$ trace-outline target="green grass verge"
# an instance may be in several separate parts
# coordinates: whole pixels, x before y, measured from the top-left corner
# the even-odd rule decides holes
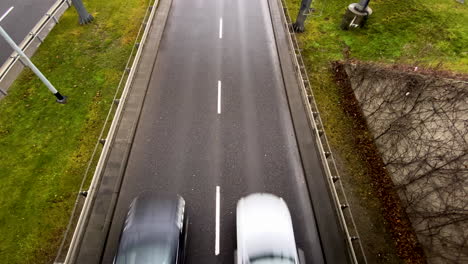
[[[428,67],[438,66],[445,69],[468,73],[468,26],[468,7],[453,0],[408,0],[403,2],[396,0],[372,0],[370,5],[374,11],[365,28],[343,32],[339,27],[344,11],[348,4],[360,1],[326,0],[315,0],[314,6],[317,10],[309,16],[306,26],[306,33],[298,36],[305,51],[303,54],[311,64],[311,69],[316,71],[329,61],[343,59],[343,50],[349,49],[350,57],[366,61],[376,61],[388,63],[416,64]],[[301,0],[286,0],[293,19],[295,18]]]
[[[468,16],[468,9],[466,5],[462,5],[453,0],[372,0],[370,5],[375,13],[369,18],[366,28],[343,32],[340,28],[341,19],[348,4],[360,1],[326,0],[315,0],[313,6],[317,11],[309,16],[306,25],[306,32],[297,36],[304,60],[309,73],[312,89],[322,117],[327,135],[343,171],[343,180],[348,189],[352,206],[361,235],[362,240],[370,263],[399,263],[410,260],[412,252],[405,252],[405,248],[396,248],[397,244],[392,236],[382,215],[382,205],[377,196],[375,184],[372,180],[372,159],[360,143],[370,136],[360,126],[355,114],[347,110],[348,101],[345,90],[334,82],[331,61],[350,59],[391,64],[401,64],[445,70],[461,73],[468,73]],[[301,0],[285,0],[293,20],[295,20]]]
[[[51,81],[61,93],[69,96],[69,103],[65,105],[55,104],[55,98],[30,70],[25,70],[11,88],[7,97],[0,102],[0,208],[0,263],[47,263],[53,260],[63,232],[66,226],[81,179],[108,110],[114,93],[129,55],[147,6],[148,0],[121,0],[103,1],[84,1],[88,9],[97,18],[91,25],[79,26],[76,11],[72,7],[67,11],[35,55],[33,61]]]

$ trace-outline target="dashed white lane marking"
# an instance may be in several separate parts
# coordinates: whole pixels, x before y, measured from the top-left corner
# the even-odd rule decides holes
[[[222,85],[220,79],[218,82],[218,93],[217,108],[217,113],[220,114],[221,114],[221,89]]]
[[[223,18],[220,18],[220,22],[219,33],[219,38],[222,39],[223,35]]]
[[[0,17],[0,21],[2,21],[14,8],[14,6],[12,6]]]
[[[215,255],[219,255],[220,247],[220,187],[218,186],[216,186],[216,225],[215,230],[216,228],[216,232],[215,237],[216,235],[215,242]]]

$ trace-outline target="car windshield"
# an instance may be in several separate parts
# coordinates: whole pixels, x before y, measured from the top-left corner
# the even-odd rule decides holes
[[[156,263],[165,264],[174,263],[173,259],[174,255],[170,247],[165,245],[155,244],[157,245],[148,245],[136,245],[125,250],[125,252],[119,252],[115,264],[145,264]]]
[[[249,259],[251,264],[295,264],[295,261],[293,257],[278,256],[270,255],[262,255],[264,256],[260,256],[254,257]]]

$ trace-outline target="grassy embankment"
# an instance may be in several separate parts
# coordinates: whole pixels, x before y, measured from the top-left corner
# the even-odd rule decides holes
[[[370,263],[400,263],[404,259],[409,262],[413,253],[406,248],[401,248],[401,243],[395,243],[397,230],[392,230],[382,215],[382,201],[376,198],[381,194],[371,178],[375,164],[373,157],[368,155],[374,151],[373,146],[363,146],[362,142],[369,142],[369,136],[362,124],[346,106],[350,106],[345,91],[334,82],[331,61],[350,59],[391,64],[401,64],[445,70],[468,74],[468,8],[454,0],[373,0],[370,5],[374,11],[365,28],[351,31],[342,31],[339,27],[344,11],[348,4],[360,1],[326,0],[315,0],[313,7],[317,10],[308,19],[305,33],[297,35],[308,71],[315,97],[325,124],[327,135],[343,170],[343,177],[351,196],[352,209],[357,217],[357,222]],[[294,21],[301,0],[285,0]]]
[[[88,9],[97,19],[90,25],[80,26],[74,7],[68,10],[35,55],[33,61],[62,93],[69,97],[69,103],[65,105],[57,104],[54,97],[30,70],[25,70],[9,91],[9,95],[0,102],[0,235],[0,263],[48,263],[54,258],[63,231],[66,226],[81,179],[121,76],[146,8],[148,0],[120,0],[104,1],[90,0],[85,2]]]

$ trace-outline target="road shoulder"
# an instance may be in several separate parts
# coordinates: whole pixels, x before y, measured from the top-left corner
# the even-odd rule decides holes
[[[94,200],[92,201],[91,214],[86,224],[82,235],[83,237],[77,251],[77,258],[71,263],[100,263],[115,207],[119,194],[122,181],[131,147],[144,103],[144,101],[158,52],[159,45],[163,34],[172,0],[160,0],[145,44],[139,64],[126,101],[121,103],[125,104],[110,151],[107,158],[106,166],[103,171]]]
[[[335,210],[334,202],[319,155],[318,157],[319,150],[317,146],[314,132],[314,127],[307,115],[308,109],[301,93],[296,72],[291,58],[293,52],[289,46],[287,33],[284,29],[284,24],[280,14],[281,11],[277,0],[269,0],[272,23],[274,31],[287,97],[296,138],[305,175],[310,198],[319,232],[324,258],[327,263],[348,263],[348,254],[345,239],[346,237],[341,226],[337,220],[338,216]],[[320,191],[315,190],[327,190],[328,195],[325,198]],[[320,172],[315,169],[320,167]],[[341,252],[336,249],[343,249]]]

